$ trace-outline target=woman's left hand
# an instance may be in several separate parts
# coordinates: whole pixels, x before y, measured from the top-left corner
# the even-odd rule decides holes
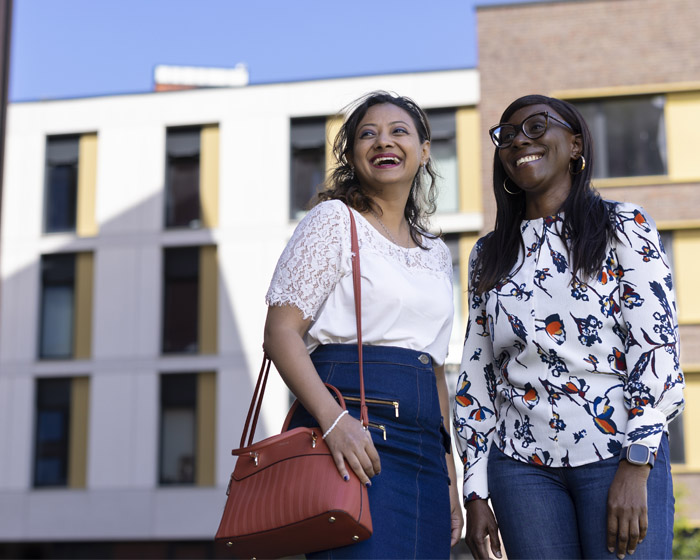
[[[627,553],[633,554],[638,544],[642,542],[646,536],[648,526],[647,507],[647,481],[651,468],[647,465],[636,466],[622,460],[609,490],[607,504],[607,547],[610,553],[616,553],[619,559],[624,558]]]
[[[451,547],[454,547],[461,540],[464,523],[463,513],[460,501],[459,492],[457,489],[456,484],[452,484],[450,488],[451,523]]]

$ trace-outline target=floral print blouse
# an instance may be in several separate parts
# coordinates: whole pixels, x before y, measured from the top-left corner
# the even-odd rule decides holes
[[[655,453],[670,420],[682,411],[684,378],[679,365],[679,338],[671,270],[654,223],[640,207],[625,203],[613,203],[617,239],[610,246],[597,278],[572,277],[561,215],[523,221],[520,228],[525,248],[510,278],[480,296],[469,290],[470,309],[454,409],[454,424],[457,444],[465,468],[464,501],[488,497],[487,460],[492,443],[507,455],[519,461],[553,467],[579,466],[618,455],[622,447],[634,442],[647,444]],[[479,240],[470,257],[470,276],[482,244]]]

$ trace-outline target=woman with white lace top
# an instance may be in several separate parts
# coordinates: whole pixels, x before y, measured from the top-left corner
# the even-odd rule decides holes
[[[434,209],[436,175],[430,161],[430,128],[425,114],[412,100],[384,92],[373,92],[354,103],[333,145],[337,164],[316,204],[298,226],[278,262],[266,299],[269,308],[265,331],[265,349],[304,409],[295,416],[293,425],[320,425],[341,476],[347,480],[351,470],[368,486],[374,533],[370,539],[352,546],[315,553],[313,558],[447,558],[459,538],[463,524],[449,439],[449,404],[444,368],[453,317],[451,256],[443,241],[427,232],[426,218]],[[350,220],[348,205],[357,221],[361,268],[364,380],[370,427],[364,431],[359,419],[359,381],[351,257]],[[345,414],[323,383],[334,384],[346,398],[349,414]]]

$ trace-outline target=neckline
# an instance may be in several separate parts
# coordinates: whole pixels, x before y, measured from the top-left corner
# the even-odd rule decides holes
[[[559,221],[563,218],[564,212],[559,212],[557,213],[551,214],[535,218],[530,219],[524,218],[521,221],[522,224],[525,224],[535,222],[543,222],[548,219],[552,219],[553,222]]]
[[[379,238],[391,247],[405,251],[414,251],[422,248],[418,246],[412,247],[406,247],[399,245],[395,243],[389,239],[378,229],[361,213],[352,207],[351,209],[355,214],[355,215],[360,217],[375,236]],[[425,241],[425,237],[421,235],[422,241]]]

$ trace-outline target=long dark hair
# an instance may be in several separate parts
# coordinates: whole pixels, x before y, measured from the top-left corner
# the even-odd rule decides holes
[[[417,130],[421,144],[431,139],[431,132],[428,120],[423,110],[410,98],[383,91],[374,91],[351,103],[343,112],[348,115],[334,141],[333,148],[336,163],[324,189],[316,197],[315,203],[327,200],[341,200],[360,212],[374,211],[382,212],[360,184],[347,156],[352,157],[357,128],[371,106],[388,103],[394,105],[409,113]],[[428,217],[436,211],[435,201],[437,197],[436,180],[438,176],[430,158],[425,165],[425,174],[419,169],[414,178],[410,193],[404,211],[404,216],[409,226],[412,240],[418,246],[424,248],[421,240],[421,236],[436,237],[428,233]],[[429,179],[427,189],[424,183],[426,174]]]
[[[568,250],[573,272],[576,276],[582,273],[589,277],[597,273],[605,258],[607,245],[615,238],[615,231],[611,216],[613,205],[604,201],[592,186],[591,182],[594,159],[591,134],[580,112],[572,105],[565,101],[540,95],[527,95],[516,100],[508,106],[501,117],[500,122],[505,122],[517,111],[523,107],[542,104],[549,106],[573,127],[575,134],[581,134],[585,167],[580,173],[572,175],[572,187],[560,210],[563,214],[563,234],[569,239]],[[518,228],[525,215],[525,195],[522,191],[514,195],[509,194],[503,189],[504,182],[508,177],[501,162],[496,148],[494,155],[493,176],[493,190],[497,205],[497,212],[494,230],[484,238],[471,281],[477,294],[482,294],[492,289],[510,274],[517,261],[519,251],[525,248]],[[578,169],[582,162],[572,160],[571,165]],[[511,180],[508,190],[515,190]]]

